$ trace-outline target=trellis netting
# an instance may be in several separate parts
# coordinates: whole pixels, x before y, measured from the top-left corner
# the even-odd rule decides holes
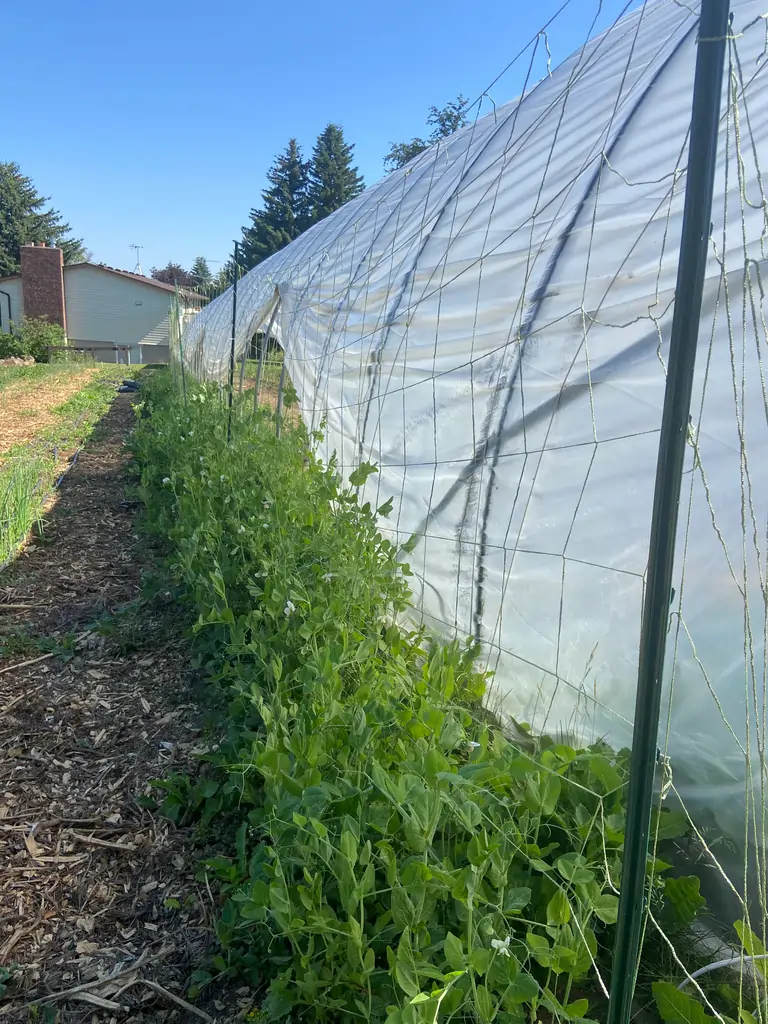
[[[345,477],[363,461],[379,467],[363,488],[363,499],[395,506],[381,528],[401,547],[414,572],[414,615],[444,634],[474,634],[494,675],[491,698],[499,711],[540,731],[629,745],[635,697],[642,597],[680,235],[699,5],[660,0],[634,9],[534,84],[531,68],[521,97],[485,115],[391,174],[246,275],[238,284],[235,349],[237,357],[277,308],[272,332],[281,342],[305,423],[324,432],[320,455],[336,454]],[[767,208],[760,168],[768,157],[768,86],[765,11],[756,0],[735,0],[722,103],[714,205],[670,614],[661,734],[666,777],[707,837],[708,822],[740,848],[764,849],[768,400],[763,363],[767,340],[763,288]],[[203,310],[183,333],[184,362],[197,375],[221,379],[229,372],[232,290]]]

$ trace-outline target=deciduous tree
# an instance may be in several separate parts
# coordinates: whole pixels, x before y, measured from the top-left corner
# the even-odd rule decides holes
[[[460,94],[456,100],[451,101],[442,108],[431,106],[426,122],[433,129],[427,141],[417,136],[408,142],[390,144],[390,148],[384,159],[385,171],[390,172],[403,166],[438,140],[447,137],[468,124],[466,113],[468,100]]]

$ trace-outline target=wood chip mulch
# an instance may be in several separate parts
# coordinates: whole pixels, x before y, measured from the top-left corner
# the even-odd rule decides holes
[[[152,780],[176,772],[194,772],[204,745],[184,639],[167,628],[169,614],[144,610],[131,644],[106,634],[94,623],[137,600],[148,559],[133,530],[134,503],[126,500],[124,438],[133,421],[132,396],[120,395],[63,483],[44,530],[0,577],[0,697],[0,967],[12,970],[5,997],[0,998],[0,1021],[52,1020],[63,1024],[242,1020],[254,1001],[246,988],[217,989],[193,1006],[185,997],[190,976],[215,946],[212,934],[216,898],[205,881],[198,881],[200,850],[194,833],[153,815],[137,802]]]

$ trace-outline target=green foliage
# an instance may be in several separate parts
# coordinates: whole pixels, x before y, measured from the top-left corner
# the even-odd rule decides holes
[[[676,931],[689,926],[704,908],[706,904],[704,897],[700,895],[700,880],[697,876],[667,877],[664,883],[664,890],[667,912],[665,922],[668,931]]]
[[[87,257],[81,240],[68,237],[71,227],[62,221],[59,212],[51,208],[45,208],[49,200],[39,194],[31,178],[22,174],[19,164],[13,162],[0,162],[0,277],[20,273],[20,250],[22,245],[34,242],[44,242],[58,245],[63,251],[65,263],[83,262]]]
[[[448,102],[442,109],[432,105],[426,122],[433,129],[427,141],[417,136],[408,142],[390,144],[390,148],[384,159],[384,167],[388,173],[403,166],[440,139],[447,137],[468,124],[466,113],[468,100],[460,94],[456,100]]]
[[[27,355],[23,350],[20,340],[17,336],[11,333],[0,333],[0,359],[5,359],[14,357],[19,358]]]
[[[701,1004],[695,998],[668,982],[658,982],[653,985],[653,991],[657,1006],[662,1019],[667,1024],[707,1024],[717,1019],[707,1014]]]
[[[195,259],[191,269],[191,274],[195,287],[202,289],[206,289],[211,285],[213,278],[208,263],[204,257],[200,256]]]
[[[23,317],[20,322],[12,324],[12,332],[8,334],[0,334],[0,358],[32,356],[38,364],[49,362],[49,346],[60,347],[64,345],[66,340],[63,328],[58,324],[49,322],[46,317],[33,318]]]
[[[746,922],[741,920],[734,923],[744,958],[753,957],[752,967],[745,971],[739,958],[706,965],[709,969],[695,980],[696,992],[683,991],[674,984],[667,982],[655,982],[652,987],[654,999],[660,1015],[665,1024],[714,1024],[718,1021],[728,1024],[754,1024],[764,1019],[768,1000],[765,980],[766,972],[765,962],[766,948]],[[684,907],[684,917],[688,922],[701,908],[698,886],[692,884],[694,879],[667,879],[665,896],[672,898],[672,910],[677,914]],[[713,980],[718,976],[710,972],[716,970],[720,975],[727,968],[740,974],[739,987]],[[673,880],[680,884],[670,890],[670,884]]]
[[[330,123],[317,139],[311,161],[304,160],[296,138],[290,139],[285,151],[277,157],[267,174],[268,186],[262,193],[263,206],[250,210],[250,223],[242,229],[241,258],[243,268],[250,269],[289,244],[313,223],[325,217],[362,191],[364,181],[352,163],[353,146],[345,142],[342,127]],[[230,284],[233,276],[230,272],[223,275],[217,283],[219,287]]]
[[[12,976],[13,968],[6,968],[0,965],[0,999],[6,994],[8,981],[10,980]]]
[[[342,127],[330,122],[318,137],[314,148],[309,174],[308,193],[313,221],[321,220],[363,191],[364,187],[363,179],[358,170],[352,163],[354,146],[345,141]]]
[[[153,279],[165,284],[172,285],[177,285],[181,288],[194,288],[196,284],[194,273],[186,270],[178,263],[170,261],[164,268],[151,268],[150,274]]]
[[[262,192],[263,208],[251,210],[249,226],[243,228],[242,263],[244,267],[250,269],[285,246],[309,226],[311,222],[311,211],[308,193],[309,179],[309,162],[303,160],[300,148],[295,138],[291,138],[283,155],[279,155],[266,175],[270,186]]]
[[[221,685],[228,704],[220,742],[206,756],[200,778],[174,777],[161,782],[165,813],[176,821],[197,819],[220,838],[229,837],[230,852],[207,861],[206,872],[218,880],[223,902],[216,930],[223,951],[195,981],[196,992],[218,974],[239,974],[255,986],[269,985],[262,1007],[271,1019],[334,1021],[354,1018],[400,1024],[443,1019],[520,1022],[542,1014],[580,1022],[602,1007],[595,971],[609,971],[623,849],[628,755],[599,742],[584,749],[529,736],[525,747],[509,740],[481,707],[486,682],[472,641],[443,643],[395,624],[409,602],[408,569],[377,530],[377,511],[354,492],[377,467],[361,464],[345,489],[333,463],[321,465],[302,429],[287,429],[277,441],[271,415],[251,415],[247,396],[236,404],[231,445],[226,443],[226,410],[214,386],[187,383],[187,403],[159,375],[145,385],[146,407],[132,441],[147,530],[173,542],[169,572],[195,614],[194,641],[198,664]],[[653,880],[653,897],[665,908],[662,882]]]

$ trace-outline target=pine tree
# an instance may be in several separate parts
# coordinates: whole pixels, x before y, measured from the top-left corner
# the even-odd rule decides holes
[[[220,294],[232,285],[234,278],[234,266],[230,259],[222,266],[212,278],[209,292],[212,297]]]
[[[352,165],[352,157],[354,146],[345,142],[342,127],[331,123],[324,130],[318,138],[314,148],[309,178],[309,192],[313,221],[322,219],[359,194],[364,188],[364,182],[356,167]]]
[[[207,288],[211,283],[212,279],[212,275],[207,262],[204,257],[200,256],[195,259],[190,272],[193,279],[195,287],[203,289]]]
[[[249,269],[281,249],[305,230],[310,225],[310,210],[307,192],[309,163],[302,159],[301,151],[296,139],[292,138],[283,154],[277,157],[267,175],[269,187],[262,192],[263,209],[253,209],[250,214],[251,224],[243,228],[241,264],[243,268]]]
[[[33,242],[44,242],[57,245],[63,250],[65,263],[83,262],[87,256],[80,239],[66,237],[71,230],[70,226],[62,221],[59,212],[51,208],[43,208],[49,200],[38,193],[31,179],[21,173],[19,165],[14,162],[0,162],[0,277],[15,274],[20,271],[20,249],[23,244]]]

